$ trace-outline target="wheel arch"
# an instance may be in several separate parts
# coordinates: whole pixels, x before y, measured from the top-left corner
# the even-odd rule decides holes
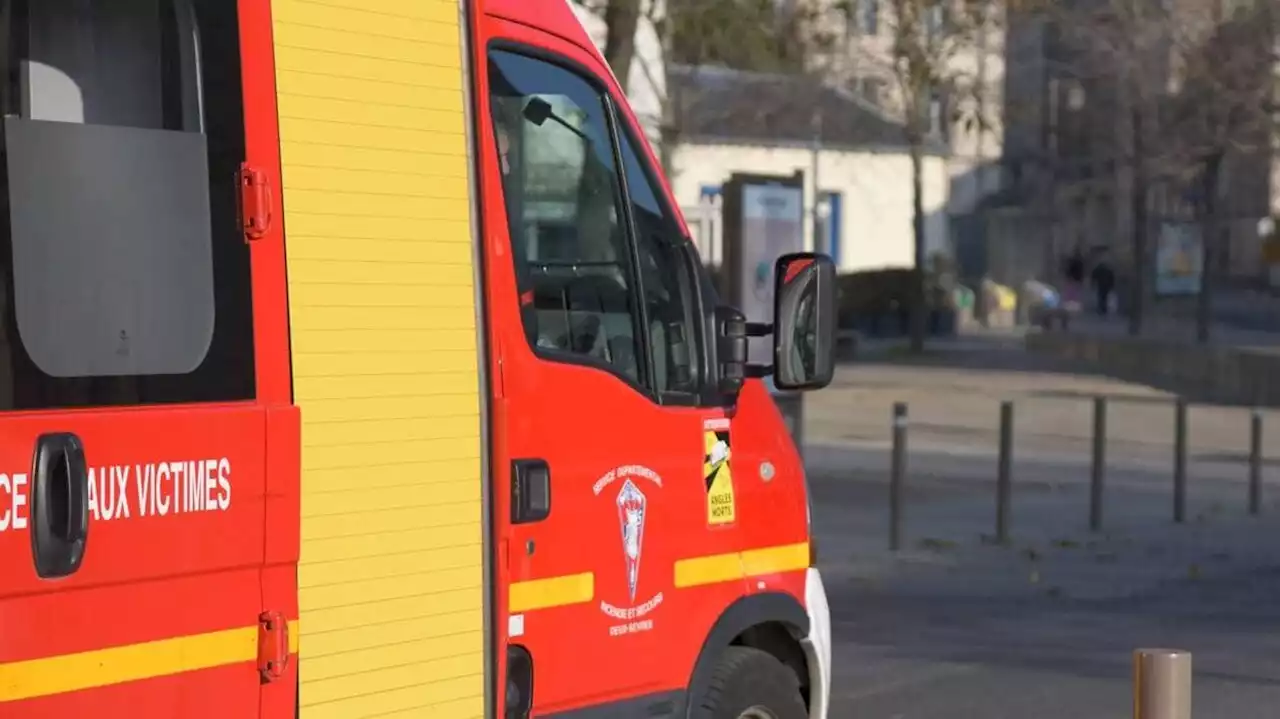
[[[685,715],[687,719],[693,719],[700,700],[710,686],[719,657],[730,646],[747,646],[762,650],[776,657],[796,673],[807,705],[810,680],[808,661],[801,642],[810,632],[810,624],[807,612],[801,602],[791,595],[779,592],[768,592],[739,598],[724,611],[713,625],[704,641],[689,681]]]

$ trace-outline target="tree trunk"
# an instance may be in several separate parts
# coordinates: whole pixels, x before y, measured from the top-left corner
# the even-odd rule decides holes
[[[1196,312],[1196,339],[1199,344],[1209,344],[1211,337],[1212,315],[1212,274],[1214,270],[1212,243],[1216,238],[1218,227],[1211,214],[1201,225],[1201,273]]]
[[[604,13],[604,21],[606,25],[606,39],[604,55],[623,91],[627,91],[631,65],[635,55],[635,40],[641,13],[641,0],[608,0]]]
[[[659,140],[657,150],[659,161],[665,174],[669,179],[674,180],[675,174],[675,156],[680,138],[680,126],[679,121],[684,109],[682,104],[683,98],[680,89],[668,86],[666,95],[661,101],[661,121],[659,129]]]
[[[1220,152],[1210,157],[1205,164],[1202,189],[1202,214],[1200,223],[1201,243],[1201,274],[1196,311],[1196,337],[1199,344],[1207,344],[1211,340],[1213,273],[1215,271],[1213,245],[1218,238],[1219,226],[1217,221],[1218,207],[1217,196],[1222,156]]]
[[[1148,193],[1145,157],[1144,127],[1142,108],[1138,107],[1132,111],[1133,141],[1133,176],[1132,191],[1133,275],[1130,282],[1130,299],[1128,331],[1131,336],[1140,336],[1143,328],[1146,297],[1148,266],[1147,238],[1148,226]]]
[[[915,261],[912,276],[912,291],[910,321],[910,345],[912,352],[918,353],[924,351],[928,310],[928,301],[925,278],[926,252],[925,219],[923,197],[923,138],[920,132],[912,131],[909,139],[912,167],[914,257]]]
[[[675,170],[675,154],[678,146],[679,138],[678,126],[673,122],[664,121],[660,131],[659,144],[657,150],[658,158],[664,173],[669,178],[674,178]]]

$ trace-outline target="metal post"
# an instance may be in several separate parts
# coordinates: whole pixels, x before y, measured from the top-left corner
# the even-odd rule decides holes
[[[820,210],[822,195],[820,180],[820,166],[823,130],[823,115],[820,107],[815,104],[811,118],[813,133],[811,148],[812,202],[811,222],[813,235],[812,242],[812,248],[814,252],[824,251],[830,253],[831,249],[823,245],[824,240],[820,236],[823,229],[823,223]]]
[[[889,540],[890,549],[896,551],[901,548],[902,542],[907,429],[908,421],[906,403],[898,402],[893,405],[891,470],[890,487],[890,517]]]
[[[1106,398],[1099,396],[1094,399],[1093,426],[1092,471],[1090,493],[1090,508],[1089,523],[1091,531],[1100,531],[1102,526],[1105,464],[1106,408]]]
[[[1187,459],[1187,419],[1188,407],[1185,399],[1180,397],[1176,400],[1175,409],[1175,438],[1173,514],[1175,523],[1184,523],[1186,511]]]
[[[803,429],[804,399],[804,394],[800,392],[774,391],[771,396],[783,419],[794,444],[803,461],[805,446]]]
[[[1192,657],[1189,652],[1167,649],[1138,649],[1133,653],[1133,719],[1191,719]]]
[[[1000,439],[997,484],[996,539],[999,544],[1006,544],[1009,540],[1010,506],[1012,483],[1011,471],[1012,466],[1013,414],[1013,405],[1011,401],[1002,401],[1000,409]]]
[[[1251,417],[1249,467],[1249,514],[1258,515],[1261,510],[1262,473],[1262,450],[1263,416],[1261,410],[1254,408]]]

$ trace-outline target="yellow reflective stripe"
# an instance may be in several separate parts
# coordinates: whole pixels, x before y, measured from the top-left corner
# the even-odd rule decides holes
[[[258,625],[232,629],[29,660],[0,664],[0,703],[10,702],[83,690],[248,662],[256,662],[258,655]],[[290,653],[296,654],[298,647],[298,621],[292,619],[288,624]]]
[[[515,613],[589,602],[594,598],[594,576],[592,572],[516,582],[510,585],[508,598],[509,612]]]
[[[723,554],[683,559],[675,562],[675,587],[682,588],[739,580],[745,578],[805,569],[810,566],[809,542],[802,543],[753,549]]]
[[[180,637],[0,665],[0,701],[12,701],[111,685],[256,660],[258,649],[258,628],[254,626]]]
[[[749,550],[742,552],[743,576],[753,577],[770,574],[807,569],[810,565],[810,546],[808,542]]]
[[[810,565],[810,543],[801,543],[758,548],[735,552],[686,558],[677,561],[674,566],[674,584],[677,589],[738,580],[746,578],[807,569]],[[513,582],[510,587],[508,600],[509,612],[517,613],[589,602],[594,599],[594,575],[589,572],[576,574]]]
[[[741,553],[724,554],[690,558],[676,561],[674,570],[675,576],[674,582],[677,589],[701,585],[735,580],[744,577]]]

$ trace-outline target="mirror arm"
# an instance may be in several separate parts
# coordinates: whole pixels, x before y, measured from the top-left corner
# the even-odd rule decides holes
[[[770,377],[774,372],[775,367],[771,364],[753,364],[746,361],[748,344],[747,339],[770,336],[774,331],[775,325],[771,323],[747,322],[739,309],[727,306],[717,307],[716,320],[719,348],[718,354],[720,363],[720,391],[725,394],[736,394],[741,388],[743,380]]]

